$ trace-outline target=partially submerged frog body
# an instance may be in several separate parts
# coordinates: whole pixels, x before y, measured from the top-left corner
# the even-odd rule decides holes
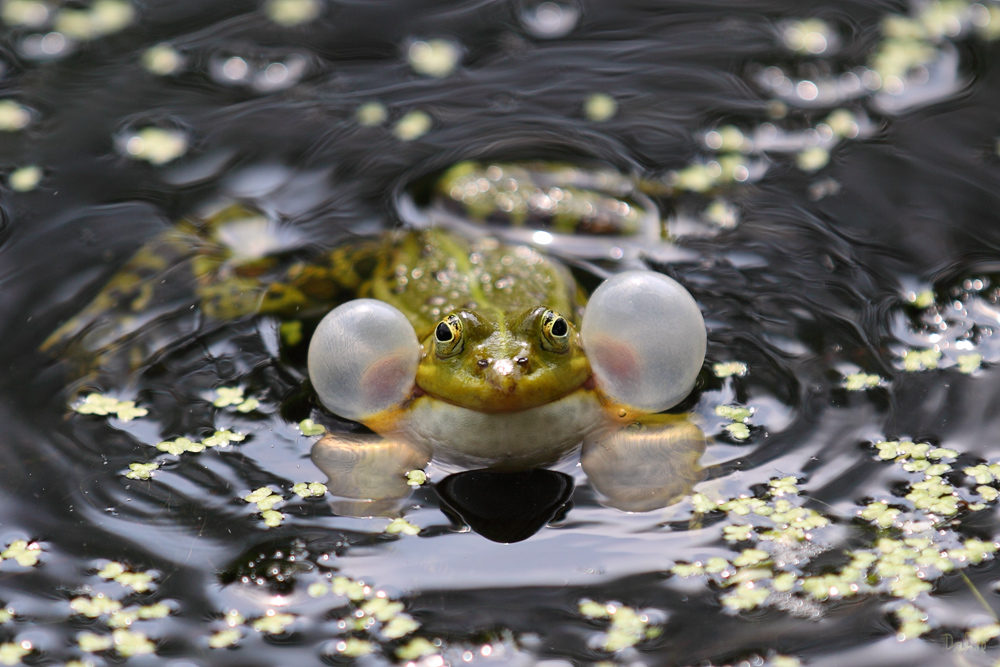
[[[57,352],[74,363],[78,375],[97,382],[96,376],[129,374],[172,345],[238,318],[268,313],[287,318],[325,311],[354,296],[362,280],[359,270],[380,244],[365,241],[316,257],[294,257],[295,234],[258,210],[235,202],[203,215],[192,215],[160,233],[133,255],[82,311],[67,321],[44,341],[41,350]]]
[[[318,326],[309,348],[309,375],[322,402],[334,413],[361,422],[380,435],[435,458],[465,467],[524,468],[555,463],[588,438],[596,442],[683,399],[692,387],[704,360],[706,337],[702,316],[692,297],[677,282],[651,271],[630,271],[613,277],[598,288],[580,318],[585,301],[569,270],[527,246],[502,244],[489,238],[470,243],[439,229],[407,234],[387,244],[387,257],[361,292],[377,298],[352,300],[331,312]],[[328,437],[326,448],[340,447],[337,436]],[[357,453],[358,441],[353,438],[348,448]]]
[[[636,236],[651,219],[655,227],[659,220],[652,202],[638,191],[635,181],[609,169],[583,169],[575,165],[555,163],[481,163],[468,161],[457,164],[444,173],[437,183],[434,193],[444,206],[459,212],[461,216],[475,220],[518,227],[525,226],[567,234]]]

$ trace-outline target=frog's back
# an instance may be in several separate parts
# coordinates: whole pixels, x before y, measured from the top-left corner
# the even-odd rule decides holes
[[[586,299],[568,269],[527,246],[503,244],[490,237],[471,242],[440,229],[406,232],[388,237],[378,265],[369,281],[362,287],[361,295],[379,299],[392,304],[408,317],[421,338],[446,314],[460,308],[493,314],[502,317],[544,305],[578,323]]]

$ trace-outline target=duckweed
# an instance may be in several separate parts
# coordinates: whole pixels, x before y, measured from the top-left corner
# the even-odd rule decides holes
[[[388,112],[385,106],[378,102],[366,102],[359,106],[355,114],[355,118],[360,125],[367,127],[375,127],[384,124],[388,117]]]
[[[977,646],[982,646],[991,640],[1000,636],[1000,623],[992,623],[971,628],[966,631],[966,637],[968,641]]]
[[[334,578],[331,587],[331,592],[335,595],[348,598],[350,600],[355,601],[364,600],[371,590],[362,582],[357,581],[344,577],[340,576]]]
[[[292,491],[301,498],[320,497],[326,494],[328,489],[324,484],[317,482],[313,482],[309,483],[297,483],[292,487]]]
[[[241,387],[220,387],[215,390],[215,396],[212,402],[215,407],[222,408],[233,406],[240,412],[249,412],[259,407],[259,403],[258,399],[244,396],[245,390]]]
[[[152,73],[160,76],[164,76],[176,73],[180,70],[183,64],[184,60],[180,53],[167,43],[161,43],[147,49],[142,56],[142,63],[146,70]]]
[[[732,545],[745,544],[733,558],[713,557],[704,562],[676,562],[670,570],[677,577],[704,577],[724,589],[719,601],[734,614],[769,605],[784,605],[788,596],[820,602],[862,595],[887,595],[902,602],[888,608],[898,624],[897,638],[901,641],[925,635],[938,625],[920,601],[934,589],[936,578],[992,558],[1000,546],[995,542],[960,536],[949,518],[961,512],[983,510],[1000,497],[1000,464],[983,463],[963,468],[966,478],[975,484],[975,498],[966,486],[956,486],[943,475],[953,475],[951,462],[959,456],[955,450],[907,440],[873,442],[875,459],[895,465],[911,477],[892,497],[871,499],[857,509],[856,518],[875,529],[869,545],[844,552],[845,561],[835,568],[810,573],[810,561],[828,549],[817,530],[830,524],[830,519],[802,505],[803,500],[794,477],[775,478],[758,494],[714,499],[700,492],[693,495],[690,502],[696,515],[721,512],[741,520],[722,526],[722,539]],[[967,629],[966,639],[978,647],[1000,635],[1000,625],[991,623]],[[589,606],[586,611],[596,617],[602,612],[598,606]]]
[[[933,349],[911,349],[903,352],[902,357],[902,362],[904,370],[908,372],[915,372],[936,369],[942,356],[940,351]]]
[[[782,33],[783,40],[787,48],[799,54],[819,54],[825,52],[832,37],[832,30],[827,23],[819,19],[808,19],[799,21],[793,21],[786,24]]]
[[[392,535],[401,534],[412,535],[416,535],[420,533],[420,527],[413,524],[406,520],[405,518],[399,517],[391,521],[385,529],[385,533]]]
[[[337,642],[336,647],[337,652],[348,657],[356,658],[371,654],[375,648],[374,644],[369,641],[352,637],[341,641]]]
[[[227,648],[234,645],[238,642],[242,635],[241,631],[236,629],[226,629],[218,631],[209,637],[208,642],[208,647],[215,649]]]
[[[867,374],[862,372],[850,374],[845,377],[845,389],[848,391],[863,391],[881,386],[883,380],[878,374]]]
[[[406,142],[415,140],[426,134],[432,127],[433,121],[430,115],[423,111],[415,110],[403,116],[396,124],[393,129],[393,134],[398,139]]]
[[[5,642],[0,645],[0,664],[11,666],[20,664],[23,658],[30,654],[33,650],[30,643],[26,642],[19,643]]]
[[[38,27],[44,25],[50,18],[50,8],[46,3],[39,0],[7,0],[0,11],[0,18],[5,23],[12,26],[23,26]]]
[[[8,184],[11,189],[18,192],[28,192],[35,189],[41,181],[43,174],[42,169],[34,165],[29,165],[17,168],[8,176]]]
[[[133,21],[135,16],[135,11],[131,4],[123,0],[96,0],[86,9],[61,9],[56,15],[53,26],[55,30],[71,38],[84,41],[96,39],[121,31]]]
[[[270,20],[283,27],[292,27],[307,23],[318,17],[322,9],[321,0],[269,0],[265,5],[265,12]]]
[[[737,422],[737,423],[728,424],[725,428],[734,439],[739,440],[747,440],[750,436],[750,432],[749,428],[746,424]]]
[[[827,149],[819,146],[814,146],[801,151],[796,157],[796,164],[801,170],[810,172],[819,170],[826,166],[829,162],[830,158],[830,154]]]
[[[31,114],[27,108],[12,100],[0,100],[0,131],[14,132],[22,129],[30,123],[31,119]]]
[[[959,355],[956,360],[957,361],[960,372],[966,374],[972,374],[981,367],[983,360],[983,356],[978,353]]]
[[[422,470],[411,470],[406,473],[407,485],[414,487],[418,487],[424,485],[428,480],[426,473]]]
[[[129,464],[129,471],[125,475],[126,478],[137,480],[150,480],[153,472],[159,468],[159,463],[146,463],[136,462]]]
[[[135,401],[124,401],[98,393],[91,393],[82,401],[72,407],[78,414],[105,416],[114,415],[123,421],[128,421],[148,415],[148,410],[136,407]]]
[[[0,559],[7,560],[14,560],[19,565],[23,567],[32,567],[37,565],[43,552],[41,545],[36,542],[29,542],[25,540],[14,540],[4,551],[0,552]]]
[[[751,433],[748,424],[750,418],[754,412],[753,408],[749,408],[741,406],[718,405],[715,409],[715,414],[726,419],[730,419],[733,423],[725,425],[725,429],[735,440],[745,440],[749,438]]]
[[[409,47],[407,52],[409,65],[416,73],[436,78],[443,78],[451,75],[458,65],[461,55],[461,51],[455,43],[444,39],[431,39],[424,41],[414,41]]]
[[[205,450],[206,446],[200,442],[196,442],[184,437],[179,437],[172,441],[162,441],[156,444],[157,449],[164,452],[178,456],[184,453],[198,453]]]
[[[73,611],[89,618],[96,618],[102,615],[109,615],[122,609],[122,602],[111,599],[101,593],[93,597],[77,597],[70,601],[70,606]]]
[[[915,606],[909,603],[906,603],[895,609],[894,614],[899,622],[897,633],[897,640],[903,641],[919,637],[925,634],[931,630],[931,626],[927,622],[929,618],[927,614]]]
[[[89,653],[94,653],[109,650],[114,644],[112,637],[108,635],[101,635],[90,632],[83,632],[77,635],[77,643],[80,650]]]
[[[142,160],[156,166],[160,166],[173,161],[184,155],[188,149],[188,140],[186,135],[180,131],[155,127],[146,127],[131,135],[121,138],[120,146],[124,147],[124,153],[129,157],[136,160]]]
[[[242,498],[249,503],[256,504],[265,525],[270,528],[276,527],[280,525],[284,518],[284,514],[278,511],[273,509],[278,503],[283,502],[284,498],[280,495],[275,493],[268,487],[261,487]]]
[[[143,633],[125,629],[117,629],[112,632],[112,637],[115,649],[123,657],[128,658],[139,655],[151,654],[155,652],[155,644],[150,640]]]
[[[581,615],[593,619],[610,619],[610,626],[602,638],[599,645],[604,651],[615,653],[634,646],[645,639],[657,636],[660,632],[660,628],[651,625],[648,616],[637,611],[630,607],[616,603],[601,604],[589,599],[579,600],[578,608]]]
[[[324,426],[317,424],[311,419],[305,419],[300,422],[298,426],[301,433],[305,436],[315,436],[322,435],[326,432],[326,428]]]
[[[605,122],[616,116],[618,109],[618,104],[615,99],[608,95],[603,93],[594,93],[587,98],[584,104],[584,114],[588,120],[595,122]]]
[[[331,588],[329,584],[325,582],[319,582],[308,585],[307,593],[310,597],[317,598],[322,597],[330,592]]]
[[[255,503],[262,512],[273,508],[278,503],[283,501],[282,497],[274,492],[268,487],[261,487],[244,497],[244,500],[249,503]]]
[[[423,637],[415,637],[407,643],[400,647],[396,651],[396,655],[400,660],[409,661],[414,661],[438,653],[439,649],[435,644]]]
[[[715,414],[735,422],[739,422],[746,423],[753,414],[753,409],[740,406],[732,406],[720,405],[715,408]]]
[[[255,631],[274,635],[283,634],[292,623],[297,619],[295,615],[287,613],[279,613],[270,608],[263,616],[254,620],[250,625]]]
[[[746,363],[738,361],[729,361],[727,362],[721,362],[713,364],[713,372],[718,378],[722,378],[734,376],[745,376],[749,368]]]

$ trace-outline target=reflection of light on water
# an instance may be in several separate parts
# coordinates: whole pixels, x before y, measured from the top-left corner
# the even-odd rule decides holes
[[[818,87],[812,81],[802,80],[796,86],[796,93],[803,99],[809,101],[816,99],[819,93]]]
[[[279,83],[284,82],[288,75],[288,69],[283,63],[273,63],[265,69],[264,76],[267,82],[272,83]]]
[[[281,225],[274,221],[261,216],[229,222],[218,227],[215,231],[217,239],[226,245],[237,259],[258,259],[295,246],[301,241],[301,234],[293,227]]]
[[[306,73],[310,62],[301,54],[293,53],[279,58],[247,55],[243,56],[233,55],[213,60],[209,66],[210,74],[217,82],[232,85],[248,85],[259,92],[270,92],[285,89],[299,82]]]
[[[553,240],[553,236],[549,233],[544,231],[537,231],[533,233],[532,238],[533,242],[542,245],[546,245],[551,244]]]
[[[523,9],[521,15],[522,21],[527,32],[535,37],[548,39],[561,37],[566,35],[574,29],[580,17],[580,11],[575,7],[546,1],[541,3],[536,6]]]
[[[232,57],[226,61],[222,68],[222,74],[231,80],[241,80],[246,76],[247,70],[247,64],[242,58],[236,57]]]
[[[20,46],[20,51],[25,57],[37,59],[42,59],[54,57],[66,54],[68,43],[64,35],[59,32],[54,31],[46,34],[33,34],[25,37]]]

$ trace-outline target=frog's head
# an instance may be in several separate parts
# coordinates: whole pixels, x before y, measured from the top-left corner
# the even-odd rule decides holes
[[[564,316],[543,305],[506,317],[460,309],[447,314],[423,340],[423,355],[417,370],[416,385],[423,392],[445,401],[482,412],[512,412],[543,405],[575,391],[589,379],[591,371],[576,329]]]
[[[309,347],[308,372],[323,404],[341,416],[359,421],[383,423],[379,415],[396,414],[422,393],[481,412],[513,412],[552,402],[582,387],[593,387],[614,419],[630,420],[641,414],[658,412],[678,403],[691,391],[705,358],[706,328],[696,302],[681,285],[661,274],[648,271],[628,271],[605,281],[594,293],[585,312],[580,332],[563,316],[541,305],[510,317],[459,309],[448,314],[420,342],[407,316],[390,304],[370,299],[357,299],[332,310],[318,326]]]

